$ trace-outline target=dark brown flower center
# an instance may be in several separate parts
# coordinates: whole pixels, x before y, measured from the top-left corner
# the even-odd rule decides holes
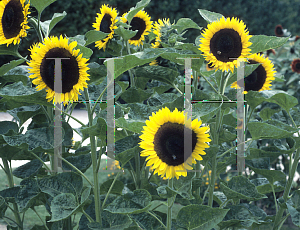
[[[40,66],[40,73],[43,80],[48,87],[54,91],[54,80],[55,60],[53,59],[46,59],[49,58],[71,58],[69,59],[62,59],[61,61],[62,87],[62,92],[57,92],[59,93],[63,93],[70,92],[73,88],[73,86],[77,84],[79,79],[79,67],[76,58],[72,56],[70,52],[67,50],[63,48],[56,47],[49,50],[45,55]]]
[[[142,37],[141,36],[145,30],[146,28],[146,24],[144,20],[138,17],[134,17],[131,22],[131,26],[130,30],[134,31],[137,30],[138,30],[137,34],[129,40],[138,40]]]
[[[295,66],[297,70],[300,70],[300,62],[297,62]]]
[[[185,128],[183,124],[179,124],[170,122],[167,122],[160,127],[157,131],[154,137],[154,149],[160,160],[171,166],[175,166],[180,165],[186,161],[192,154],[196,145],[197,141],[197,137],[196,133],[192,130],[192,152],[186,153],[184,151],[184,130]]]
[[[213,54],[219,61],[226,62],[231,62],[233,61],[241,55],[242,51],[242,43],[241,38],[238,32],[232,29],[221,29],[221,30],[215,33],[211,39],[210,44],[210,49]]]
[[[108,14],[105,14],[103,18],[102,19],[100,26],[100,31],[104,32],[105,33],[111,33],[111,31],[110,27],[112,23],[111,19],[113,18]]]
[[[20,33],[21,29],[22,29],[21,24],[24,20],[23,8],[19,0],[13,0],[9,2],[8,3],[5,7],[2,18],[2,27],[5,38],[8,39],[15,37]]]
[[[283,34],[283,30],[282,26],[278,25],[279,26],[276,26],[275,30],[275,34],[278,36],[282,36]]]
[[[263,86],[266,80],[267,76],[267,74],[263,66],[261,65],[259,65],[252,73],[242,80],[238,82],[238,84],[240,87],[244,87],[243,84],[245,84],[245,88],[244,90],[248,92],[248,91],[252,90],[253,91],[259,91]],[[251,64],[258,64],[258,62],[251,60],[248,62]]]

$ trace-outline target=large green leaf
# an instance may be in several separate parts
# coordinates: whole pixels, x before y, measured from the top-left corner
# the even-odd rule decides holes
[[[95,42],[98,41],[102,40],[107,37],[108,33],[105,33],[101,31],[92,30],[88,31],[85,35],[86,41],[85,47],[86,46]]]
[[[6,73],[10,70],[23,63],[25,61],[22,59],[18,59],[20,60],[13,60],[9,63],[5,64],[0,67],[0,76],[4,75]]]
[[[104,209],[104,210],[108,211],[112,213],[125,214],[136,214],[141,213],[146,211],[150,208],[151,196],[149,192],[145,190],[141,189],[139,189],[132,192],[129,192],[117,198]]]
[[[226,215],[229,210],[229,209],[212,208],[208,206],[202,205],[189,205],[184,207],[179,211],[179,212],[176,219],[176,223],[180,226],[190,230],[194,229],[209,230],[210,230],[218,225],[217,224],[221,222],[222,220]]]
[[[137,2],[135,7],[131,8],[127,15],[126,16],[128,23],[129,24],[130,24],[132,19],[138,12],[144,8],[149,4],[151,0],[142,0],[138,2]]]
[[[22,103],[23,105],[36,104],[44,105],[53,107],[53,105],[46,100],[46,94],[45,90],[37,91],[33,88],[28,86],[24,86],[22,82],[19,82],[6,86],[1,89],[0,90],[0,96],[10,101]]]
[[[159,196],[165,199],[168,198],[173,197],[177,194],[179,193],[169,187],[165,185],[164,186],[160,186],[157,188],[156,189]]]
[[[20,126],[21,126],[30,118],[42,112],[43,111],[41,107],[42,106],[36,105],[32,105],[28,106],[23,106],[9,111],[7,112],[20,122]]]
[[[53,222],[65,219],[68,217],[72,215],[77,206],[77,204],[75,196],[71,193],[63,193],[54,197],[51,203],[51,209],[52,217],[50,221],[48,222]]]
[[[286,181],[286,175],[281,171],[276,170],[260,169],[254,168],[250,166],[250,167],[254,172],[267,178],[270,183],[271,184],[273,185],[275,181],[284,182]]]
[[[143,90],[139,88],[134,87],[130,87],[130,88],[126,90],[126,91],[122,93],[120,97],[126,102],[129,103],[134,103],[138,102],[141,103],[145,100],[149,98],[153,93],[153,90],[151,89]]]
[[[201,30],[202,28],[197,25],[194,21],[189,18],[180,18],[175,25],[171,26],[175,29],[180,33],[185,30],[188,29],[192,28],[195,29]]]
[[[221,182],[220,187],[224,194],[226,195],[227,199],[246,199],[250,201],[259,200],[263,198],[268,198],[264,195],[259,193],[258,192],[254,184],[253,184],[246,178],[242,176],[235,176],[228,182],[228,186]]]
[[[32,6],[38,10],[36,11],[40,12],[38,13],[41,14],[43,10],[51,4],[55,2],[57,0],[31,0],[30,2],[31,6]]]
[[[174,185],[174,190],[184,198],[190,200],[195,198],[192,195],[192,182],[195,176],[195,173],[193,172],[189,172],[186,177],[179,177],[179,179],[173,181]]]
[[[131,119],[129,120],[121,117],[121,118],[116,119],[115,122],[116,127],[118,127],[137,133],[142,134],[143,126],[145,126],[145,122],[135,121]]]
[[[252,42],[252,44],[249,48],[252,50],[250,52],[253,54],[265,51],[270,49],[274,49],[279,47],[286,43],[288,41],[289,37],[278,37],[274,36],[258,35],[252,35],[251,39],[250,37],[250,42]]]
[[[16,45],[10,44],[8,47],[5,43],[4,45],[0,45],[0,55],[7,55],[18,56],[18,51],[19,45]]]
[[[217,20],[221,19],[224,16],[218,13],[212,12],[211,12],[207,10],[202,9],[198,9],[198,10],[200,14],[203,18],[205,20],[209,23],[210,23]]]
[[[266,178],[255,178],[257,179],[253,179],[249,181],[254,184],[256,187],[259,193],[266,194],[272,192],[273,190],[271,185]],[[284,184],[283,184],[279,182],[275,182],[273,185],[274,191],[276,192],[280,192],[284,190],[285,189]]]
[[[103,118],[97,117],[93,121],[93,125],[89,127],[81,127],[80,130],[85,137],[88,137],[90,134],[98,137],[102,140],[106,140],[106,130],[107,126],[105,120]]]
[[[64,18],[67,14],[64,10],[63,13],[54,13],[53,17],[52,18],[52,19],[45,21],[40,23],[42,30],[44,33],[45,37],[48,37],[51,31],[56,25],[58,23],[63,19],[64,19]],[[33,17],[32,19],[34,19]]]
[[[255,91],[249,91],[245,96],[245,98],[247,102],[253,109],[264,101],[273,103],[277,104],[287,111],[298,104],[298,99],[288,94],[287,92],[279,90],[266,90],[261,92]]]
[[[38,181],[38,185],[42,192],[46,193],[53,197],[63,193],[71,193],[76,196],[80,196],[83,185],[82,177],[79,175],[75,173],[71,172],[65,172],[57,175],[44,177],[37,180]]]
[[[7,204],[5,200],[1,195],[0,198],[0,218],[4,218],[2,217],[4,216],[7,209]]]
[[[42,168],[43,164],[37,159],[35,159],[25,164],[20,166],[17,168],[13,170],[12,174],[16,177],[24,179],[24,178],[37,175],[39,171]]]
[[[275,139],[286,138],[291,136],[298,130],[288,131],[286,130],[270,124],[259,122],[249,122],[248,124],[248,128],[252,137],[252,139]],[[291,127],[289,127],[292,129],[295,129]]]
[[[116,180],[110,192],[110,194],[113,194],[122,195],[122,192],[124,187],[124,183],[122,181],[118,180]],[[100,194],[103,195],[101,194],[106,194],[109,190],[114,180],[115,179],[110,179],[106,181],[100,185]]]
[[[41,192],[37,184],[37,182],[35,179],[31,178],[27,178],[23,180],[22,180],[20,184],[22,186],[17,196],[17,202],[20,208],[20,212],[24,212],[29,208],[43,204],[38,200],[40,200]]]
[[[91,155],[90,153],[86,154],[77,156],[70,156],[65,158],[68,162],[72,164],[78,169],[82,172],[84,173],[91,165],[92,164]],[[63,170],[68,170],[73,171],[77,171],[63,161],[62,164]]]
[[[172,85],[174,82],[174,81],[178,76],[179,75],[178,72],[172,69],[166,67],[160,66],[146,66],[144,67],[140,67],[135,69],[135,73],[137,77],[147,76],[148,77],[152,79],[167,83],[168,84]]]
[[[152,215],[148,213],[147,213],[143,212],[145,213],[134,214],[130,214],[130,217],[137,223],[139,227],[137,228],[141,229],[139,228],[150,230],[160,230],[165,228],[160,228],[162,227],[161,223],[157,220],[157,218],[161,220],[160,216],[158,215],[156,215],[156,219],[154,216],[153,218],[153,212]]]
[[[137,34],[138,30],[133,31],[129,29],[127,29],[120,25],[116,30],[115,28],[115,33],[119,35],[126,41],[130,39],[131,38],[132,38]]]
[[[297,210],[297,209],[287,203],[288,210],[291,216],[293,224],[297,226],[298,227],[300,227],[300,212],[298,211]]]

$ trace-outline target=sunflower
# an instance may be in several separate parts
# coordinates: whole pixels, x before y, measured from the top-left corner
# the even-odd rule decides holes
[[[148,35],[152,27],[152,22],[150,17],[146,12],[141,10],[132,18],[130,25],[130,30],[135,31],[137,30],[138,31],[136,35],[128,40],[130,45],[131,44],[132,44],[136,46],[143,45],[143,41],[145,40],[145,35]],[[127,23],[127,20],[125,16],[128,14],[126,12],[121,18],[122,22]]]
[[[279,37],[282,37],[284,34],[282,25],[276,25],[275,30],[275,35]]]
[[[49,58],[71,58],[68,60],[61,60],[62,64],[62,92],[57,92],[61,94],[61,99],[66,105],[70,99],[70,101],[78,101],[79,89],[83,91],[83,87],[87,88],[86,80],[89,80],[87,72],[88,69],[87,64],[88,59],[82,58],[82,54],[78,55],[80,51],[79,49],[75,50],[74,49],[77,45],[76,40],[68,44],[68,38],[63,38],[60,34],[60,38],[54,37],[46,38],[43,43],[35,44],[29,49],[31,52],[31,61],[26,63],[29,65],[29,73],[34,73],[28,77],[35,79],[31,82],[37,86],[36,89],[39,90],[46,89],[48,102],[53,99],[55,103],[54,78],[54,59],[46,59]]]
[[[2,15],[0,25],[0,44],[6,44],[7,46],[12,43],[15,45],[20,43],[20,37],[26,37],[27,35],[26,29],[31,28],[27,25],[28,21],[26,16],[30,14],[29,9],[30,4],[28,3],[25,7],[25,0],[4,0],[0,2],[0,15]]]
[[[203,38],[200,39],[201,44],[199,49],[203,52],[206,60],[214,67],[223,71],[231,70],[233,73],[234,67],[238,66],[237,58],[246,58],[250,53],[250,49],[248,48],[252,43],[248,41],[252,37],[246,29],[246,25],[241,21],[235,18],[226,18],[222,17],[219,21],[215,21],[208,25],[203,34],[202,33]]]
[[[152,43],[152,48],[160,48],[162,47],[160,41],[161,43],[161,38],[163,34],[167,32],[167,31],[171,29],[171,25],[169,21],[169,19],[162,19],[164,20],[159,19],[157,23],[156,21],[154,24],[153,32],[156,36],[155,41],[155,43]]]
[[[96,22],[97,23],[93,23],[93,28],[94,26],[95,30],[104,32],[105,33],[109,33],[109,34],[105,39],[98,41],[95,42],[96,45],[95,46],[99,49],[103,48],[104,52],[105,51],[106,45],[109,40],[113,38],[114,30],[118,28],[115,25],[118,20],[116,18],[118,13],[117,12],[115,8],[110,8],[106,5],[102,5],[102,7],[100,9],[101,14],[97,13]]]
[[[213,70],[214,68],[212,65],[212,63],[207,63],[206,66],[206,70],[209,71]]]
[[[294,59],[291,65],[292,71],[298,73],[300,73],[300,59]]]
[[[254,54],[250,56],[249,57],[249,61],[247,61],[251,64],[256,64],[261,63],[250,75],[245,78],[238,84],[235,81],[231,86],[231,88],[237,88],[244,87],[244,94],[248,94],[246,93],[251,90],[253,91],[257,91],[270,90],[271,82],[271,81],[275,79],[274,75],[275,75],[276,71],[274,70],[274,66],[267,56],[265,58],[263,54]]]
[[[187,171],[192,169],[191,164],[197,162],[194,160],[202,160],[201,155],[205,155],[204,149],[210,147],[206,142],[210,142],[209,135],[207,132],[210,128],[206,127],[199,127],[203,123],[195,119],[191,122],[192,134],[192,152],[184,155],[184,143],[185,115],[177,110],[177,108],[172,112],[166,107],[160,110],[155,114],[153,113],[146,122],[146,126],[144,126],[143,134],[140,136],[141,142],[139,143],[140,147],[144,149],[141,153],[141,156],[146,157],[147,162],[146,166],[150,166],[156,173],[165,179],[170,179],[174,177],[179,178],[179,176],[187,176]]]

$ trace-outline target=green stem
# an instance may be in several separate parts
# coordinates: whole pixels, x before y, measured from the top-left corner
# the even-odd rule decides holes
[[[250,110],[249,117],[248,116],[247,121],[245,129],[245,134],[246,134],[248,126],[248,124],[250,120],[252,114],[254,110],[254,108],[253,110],[250,106]]]
[[[84,124],[76,118],[66,112],[62,110],[60,110],[61,112],[74,120],[78,122],[81,126],[85,127],[87,125]],[[89,104],[88,102],[87,104]]]
[[[217,161],[216,156],[217,155],[213,156],[212,161],[212,171],[210,183],[209,188],[209,197],[208,206],[212,207],[213,203],[213,196],[215,181],[217,166],[216,168],[217,164]]]
[[[141,173],[140,168],[140,156],[138,151],[135,155],[135,159],[136,173],[137,186],[139,186],[135,189],[140,189],[141,183],[141,178],[140,171]]]
[[[91,186],[93,188],[94,186],[92,182],[88,179],[84,173],[83,173],[75,166],[62,157],[59,158],[63,160],[61,161],[63,161],[75,170],[83,177],[84,177]]]
[[[130,77],[131,87],[134,87],[135,86],[134,77],[133,72],[132,74],[131,69],[128,70]],[[131,53],[130,49],[130,45],[127,39],[126,43],[127,51],[130,56]]]
[[[13,175],[12,174],[7,160],[2,158],[3,163],[6,175],[9,183],[9,187],[12,188],[14,187]],[[14,201],[13,206],[13,212],[17,223],[19,227],[19,229],[23,230],[23,223],[22,223],[20,215],[17,204]]]
[[[198,86],[198,76],[196,71],[194,70],[192,70],[193,74],[193,93],[192,93],[193,95],[196,90],[197,90]]]
[[[250,139],[246,141],[237,145],[238,146],[235,146],[226,151],[222,154],[217,157],[217,158],[221,158],[222,157],[232,150],[236,149],[236,147],[243,144],[254,140]]]
[[[3,218],[5,218],[11,221],[20,227],[22,226],[19,226],[17,222],[10,218],[6,216],[3,216]],[[9,226],[10,223],[8,221],[4,220]]]
[[[104,209],[104,204],[105,206],[106,200],[107,200],[110,193],[118,177],[120,173],[121,172],[118,172],[111,185],[107,193],[102,205],[102,209]]]
[[[102,97],[104,93],[108,86],[105,87],[105,88],[97,99],[94,106],[93,106],[92,110],[92,114],[93,114],[96,108],[96,106],[98,102]],[[111,84],[111,83],[112,82],[108,83]]]
[[[154,217],[166,230],[167,228],[155,214],[153,214],[149,211],[147,211],[147,213]]]
[[[278,208],[277,203],[276,196],[273,184],[271,184],[273,195],[276,209],[276,214],[278,212]]]
[[[86,216],[90,223],[95,221],[83,210],[85,209],[82,209],[82,213]]]
[[[45,227],[47,230],[49,230],[49,229],[46,224],[46,222],[44,222],[40,215],[38,213],[35,209],[34,206],[32,209],[36,214],[38,216],[42,223]]]
[[[74,102],[72,105],[72,108],[69,114],[70,115],[72,115],[72,113],[74,109],[76,106],[76,105]],[[66,122],[69,123],[70,117],[69,115],[68,118]],[[67,110],[68,112],[68,109]]]
[[[171,197],[167,199],[168,206],[167,215],[167,228],[165,229],[170,230],[171,230],[172,220],[172,202],[173,198],[172,200],[173,197]],[[172,190],[173,188],[173,178],[169,179],[168,180],[168,188],[169,186]]]
[[[51,171],[50,169],[43,160],[34,153],[31,151],[29,152],[33,155],[44,165],[48,172],[52,172]]]
[[[183,94],[179,88],[173,83],[172,85],[182,96]]]
[[[211,87],[218,95],[219,93],[209,81],[206,77],[207,76],[204,76],[200,71],[199,73]]]
[[[51,118],[49,114],[49,110],[48,112],[42,104],[41,107],[43,110],[49,122],[50,124],[51,122]]]
[[[96,143],[95,138],[91,133],[90,136],[90,140],[91,150],[92,162],[93,172],[94,186],[93,188],[94,192],[95,208],[96,222],[100,222],[100,226],[102,226],[101,209],[100,201],[101,203],[100,196],[99,183],[97,169],[97,162]],[[91,128],[93,121],[93,115],[91,111],[91,107],[90,103],[86,103],[88,113],[89,125]],[[88,91],[86,88],[84,90],[85,98],[88,102],[89,100],[89,98]]]
[[[298,164],[300,157],[300,148],[298,148],[292,165],[292,169],[290,171],[288,180],[284,191],[283,198],[285,202],[289,199],[288,198],[291,188],[293,180]],[[273,230],[279,230],[280,228],[280,224],[282,216],[285,210],[286,209],[282,207],[284,206],[279,206],[279,210],[276,215],[274,223]]]
[[[196,166],[196,178],[197,178],[201,179],[201,175],[200,171],[201,169],[200,165],[200,161],[197,161]],[[201,187],[197,188],[196,193],[200,198],[200,188]]]

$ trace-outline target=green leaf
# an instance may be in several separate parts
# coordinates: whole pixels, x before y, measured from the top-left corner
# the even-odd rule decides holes
[[[82,155],[76,156],[70,156],[65,158],[67,161],[73,165],[82,172],[84,173],[90,167],[92,163],[91,156],[90,152],[89,154]],[[76,172],[77,171],[63,161],[62,164],[63,170],[68,170]]]
[[[192,182],[195,176],[195,173],[193,172],[189,172],[186,177],[178,177],[180,178],[173,181],[174,188],[178,194],[179,194],[184,198],[190,200],[195,198],[192,195]]]
[[[286,43],[288,41],[289,37],[278,37],[274,36],[258,35],[252,35],[252,36],[249,41],[253,44],[249,47],[251,50],[250,52],[253,54],[265,51],[270,49],[274,49],[279,47]]]
[[[5,189],[0,191],[0,197],[1,195],[4,199],[5,197],[6,202],[15,203],[16,199],[17,201],[17,196],[21,188],[20,186],[16,186],[14,187]]]
[[[149,210],[166,214],[167,214],[168,210],[167,206],[167,202],[158,200],[155,200],[151,201],[151,206]],[[172,216],[174,220],[178,215],[179,212],[184,206],[176,202],[175,202],[172,207]]]
[[[136,214],[141,213],[146,211],[150,208],[151,196],[149,192],[145,190],[141,189],[139,189],[132,192],[129,192],[123,195],[118,197],[104,209],[104,210],[108,211],[112,213],[125,214]]]
[[[126,18],[128,22],[128,24],[130,24],[132,19],[133,19],[133,18],[138,12],[144,8],[149,4],[151,0],[142,0],[138,2],[137,2],[135,7],[132,7],[126,16]]]
[[[219,191],[215,191],[214,193],[213,191],[213,200],[215,201],[220,205],[226,201],[227,199],[224,193]]]
[[[259,122],[249,122],[248,124],[248,128],[252,137],[252,139],[277,139],[289,137],[293,135],[297,130],[295,131],[287,131],[283,129],[276,127],[276,126],[265,123]]]
[[[138,214],[130,214],[130,217],[138,224],[139,228],[150,230],[161,230],[162,225],[160,224],[158,220],[148,213],[140,213]],[[163,219],[158,215],[156,215],[159,220]],[[164,227],[163,229],[165,229]]]
[[[18,51],[19,45],[16,45],[10,44],[8,47],[5,43],[4,45],[0,45],[0,55],[7,55],[18,56]]]
[[[80,196],[83,185],[82,177],[79,175],[75,173],[71,172],[66,172],[53,176],[49,176],[38,179],[37,178],[39,188],[40,188],[42,192],[46,193],[53,197],[63,193],[71,193],[76,196]]]
[[[37,105],[32,105],[28,106],[24,106],[8,111],[8,113],[14,117],[14,118],[20,122],[20,126],[22,126],[27,120],[36,115],[41,113],[42,111],[42,110],[41,106]]]
[[[0,88],[4,87],[7,83],[17,82],[21,81],[24,85],[26,85],[28,80],[28,77],[23,75],[11,75],[5,74],[7,75],[0,76]]]
[[[145,126],[145,123],[143,122],[136,121],[131,119],[129,120],[122,117],[117,119],[116,118],[115,123],[116,127],[118,127],[137,133],[142,134],[143,126]]]
[[[5,200],[1,195],[0,198],[0,218],[4,218],[2,217],[4,216],[7,209],[7,205]]]
[[[175,25],[171,26],[175,29],[180,33],[185,30],[190,28],[197,29],[201,30],[202,28],[197,25],[194,21],[189,18],[180,18]]]
[[[222,18],[224,16],[218,13],[212,12],[211,12],[207,10],[202,9],[198,9],[198,10],[200,14],[203,18],[203,19],[207,21],[207,23],[212,23],[210,22],[216,21]]]
[[[288,94],[287,92],[279,90],[266,90],[261,92],[255,91],[249,91],[245,96],[245,98],[247,102],[250,106],[253,109],[264,101],[274,103],[280,106],[287,111],[298,104],[298,99]]]
[[[295,190],[292,195],[291,199],[294,205],[294,207],[298,210],[296,211],[300,211],[300,190]]]
[[[282,171],[274,170],[260,169],[254,168],[250,166],[249,166],[254,172],[267,178],[270,183],[270,184],[274,184],[275,181],[285,182],[286,180],[286,176]]]
[[[38,91],[31,87],[22,85],[22,82],[19,82],[6,86],[1,89],[0,90],[0,96],[10,101],[22,103],[22,105],[38,104],[53,107],[53,105],[46,100],[46,93],[44,90]]]
[[[117,154],[115,157],[115,159],[121,163],[123,169],[124,167],[130,169],[131,169],[129,165],[126,165],[133,157],[141,151],[141,148],[139,146],[135,146],[135,147],[129,149]],[[122,140],[125,138],[121,139]]]
[[[271,120],[271,116],[272,116],[276,113],[280,111],[281,110],[275,110],[268,107],[267,107],[263,109],[259,112],[259,116],[265,121],[269,120],[270,118]]]
[[[184,207],[183,207],[179,212],[176,219],[176,223],[180,226],[185,228],[189,230],[193,229],[197,229],[210,230],[218,225],[226,215],[229,210],[229,209],[212,208],[208,206],[202,205],[189,205]]]
[[[288,210],[291,216],[293,224],[297,226],[298,227],[300,227],[300,212],[296,211],[298,210],[296,209],[292,206],[287,203]]]
[[[54,14],[51,20],[48,20],[40,23],[41,25],[41,27],[44,33],[45,37],[48,37],[51,31],[56,25],[58,23],[63,19],[64,19],[64,18],[67,14],[64,10],[63,13],[54,13]]]
[[[132,38],[137,34],[138,30],[133,31],[129,29],[124,28],[123,26],[119,26],[116,30],[115,28],[115,33],[119,35],[126,41],[130,39],[131,38]]]
[[[93,125],[89,127],[81,127],[80,130],[84,136],[85,135],[87,138],[90,134],[98,137],[102,140],[106,140],[106,130],[107,126],[105,120],[103,118],[97,117],[93,120]]]
[[[38,13],[41,14],[43,10],[51,4],[55,2],[57,0],[31,0],[30,2],[31,6],[32,6],[38,10],[36,11],[40,12]]]
[[[107,70],[106,66],[102,65],[99,65],[99,64],[95,62],[92,62],[88,64],[89,71],[88,69],[87,73],[91,76],[89,76],[90,80],[88,83],[90,84],[94,82],[96,83],[94,84],[99,84],[105,77],[106,79],[107,74]]]
[[[17,202],[20,208],[20,212],[24,212],[30,208],[34,206],[37,206],[43,204],[39,201],[40,199],[40,195],[42,195],[40,190],[35,179],[31,178],[27,178],[23,180],[22,180],[20,184],[22,187],[19,192],[17,196]]]
[[[156,189],[159,196],[164,199],[173,197],[177,194],[179,193],[169,187],[164,185],[165,186],[161,186],[157,188]]]
[[[107,37],[109,33],[105,33],[100,31],[92,30],[88,31],[85,35],[86,41],[85,47],[86,46],[95,42],[98,41],[102,40]]]
[[[14,170],[13,170],[12,174],[16,177],[24,179],[24,178],[37,175],[40,169],[42,168],[43,164],[37,159],[35,159],[21,166],[20,166]]]
[[[246,178],[242,176],[235,176],[228,182],[228,186],[221,182],[220,183],[220,187],[224,194],[226,195],[227,199],[247,199],[248,201],[252,201],[259,200],[263,198],[268,198],[264,195],[259,193],[258,192],[254,184],[253,184]]]
[[[5,64],[0,67],[0,76],[4,75],[6,73],[10,70],[16,67],[24,62],[24,60],[22,59],[18,59],[20,60],[13,60],[9,63]]]
[[[11,129],[14,133],[18,133],[19,128],[17,123],[16,122],[8,121],[1,121],[0,124],[0,135],[9,135],[13,132],[9,132]]]
[[[78,45],[73,49],[78,49],[81,51],[79,52],[83,54],[82,57],[82,58],[86,58],[89,59],[93,53],[94,52],[90,49],[84,46]]]
[[[126,90],[126,91],[122,93],[120,97],[126,102],[129,103],[134,103],[138,102],[141,103],[145,100],[149,98],[153,93],[153,90],[151,89],[143,90],[139,88],[134,87],[130,87],[130,88]]]
[[[208,102],[210,103],[204,102],[199,102],[201,103],[197,103],[193,104],[193,108],[192,115],[194,119],[201,119],[202,122],[205,123],[209,121],[219,110],[221,108],[221,104],[220,103]]]
[[[123,187],[124,189],[124,184],[123,182],[119,180],[115,180],[115,182],[110,192],[110,194],[113,194],[122,195]],[[110,179],[106,181],[100,185],[100,192],[101,196],[103,194],[107,194],[107,193],[111,186],[114,180],[115,179]]]
[[[147,76],[148,77],[152,79],[157,80],[161,82],[164,82],[171,85],[173,84],[175,80],[178,76],[179,75],[178,72],[172,69],[166,67],[160,66],[147,66],[143,67],[140,67],[135,69],[135,73],[137,77]]]
[[[250,180],[251,183],[255,184],[256,187],[259,193],[265,194],[269,193],[273,191],[272,188],[271,184],[269,182],[266,178],[258,178]],[[285,185],[280,182],[275,182],[273,185],[275,193],[276,192],[280,192],[284,190],[285,189]]]
[[[50,221],[48,222],[53,222],[65,219],[69,217],[77,207],[76,199],[74,195],[70,193],[63,193],[54,197],[51,203],[51,209],[52,217]]]

